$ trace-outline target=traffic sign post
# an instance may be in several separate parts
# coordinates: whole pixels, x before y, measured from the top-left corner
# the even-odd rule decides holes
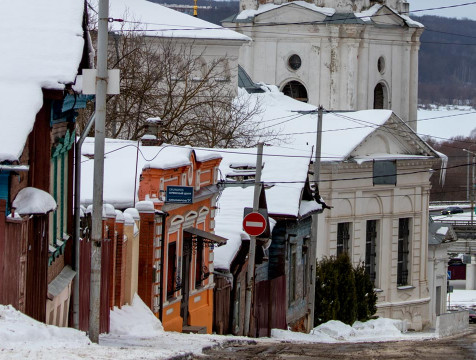
[[[244,217],[243,222],[243,228],[246,233],[251,236],[258,236],[262,234],[266,230],[267,224],[265,217],[261,214],[257,212],[251,212]]]

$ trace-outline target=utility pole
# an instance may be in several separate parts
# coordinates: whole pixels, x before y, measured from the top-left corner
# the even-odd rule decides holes
[[[468,203],[470,200],[470,192],[469,188],[470,184],[470,174],[469,170],[470,160],[470,153],[467,151],[466,150],[467,154],[467,199]],[[465,151],[465,149],[462,150]]]
[[[314,328],[315,291],[316,264],[317,252],[318,224],[318,215],[317,213],[312,216],[312,230],[310,254],[311,268],[311,277],[309,287],[309,297],[308,310],[309,314],[308,319],[309,320],[308,327],[309,331]],[[317,131],[315,152],[314,169],[313,179],[315,184],[315,190],[317,193],[320,179],[321,154],[322,138],[323,107],[319,106],[318,111]]]
[[[250,325],[252,314],[251,315],[252,309],[251,305],[252,301],[254,286],[255,263],[256,245],[256,236],[250,236],[250,245],[248,262],[247,283],[245,302],[245,324],[244,331],[245,335],[250,336]],[[258,145],[255,180],[253,204],[253,212],[258,212],[259,208],[259,201],[261,190],[261,179],[262,165],[263,145],[264,145],[261,141]]]
[[[475,162],[476,158],[474,153],[472,153],[473,157],[472,158],[472,167],[471,186],[471,226],[473,226],[474,214],[474,189],[475,183],[474,185],[475,169]]]
[[[106,99],[108,78],[107,61],[108,33],[108,20],[109,0],[99,0],[98,23],[97,60],[96,95],[96,103],[95,112],[96,116],[95,125],[94,170],[93,187],[93,207],[91,241],[92,239],[91,260],[90,299],[89,330],[89,336],[92,342],[99,343],[100,305],[101,275],[101,253],[102,231],[103,189],[104,164],[105,131],[106,109]]]
[[[470,151],[466,149],[462,149],[468,154],[467,163],[467,197],[470,193],[471,211],[471,226],[473,226],[474,222],[474,206],[475,196],[474,191],[475,183],[474,185],[475,171],[475,167],[476,153]],[[471,173],[471,189],[469,193],[469,163],[470,153],[472,156]]]

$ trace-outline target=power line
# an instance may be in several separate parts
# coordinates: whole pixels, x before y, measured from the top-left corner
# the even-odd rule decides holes
[[[181,24],[173,24],[161,23],[147,22],[135,21],[120,19],[116,19],[110,18],[111,21],[131,23],[132,24],[147,25],[170,26],[181,26],[182,28],[169,29],[160,31],[189,30],[215,30],[230,29],[226,27],[209,27],[189,26]],[[275,26],[298,25],[306,25],[325,24],[335,22],[340,22],[344,19],[341,18],[337,19],[329,19],[322,21],[287,22],[279,23],[265,23],[250,25],[245,25],[239,27],[241,28],[251,27],[253,28],[260,27]],[[476,4],[476,2],[471,2],[467,3],[457,4],[454,5],[437,7],[415,10],[408,12],[403,12],[400,14],[407,14],[428,11],[432,11],[467,6]],[[399,15],[399,14],[395,12],[392,14],[383,14],[363,15],[355,16],[355,13],[349,13],[349,15],[354,14],[353,18],[359,19]],[[345,18],[349,20],[349,17]]]
[[[371,179],[378,177],[385,177],[409,175],[421,173],[426,173],[430,170],[415,170],[415,171],[378,176],[357,177],[337,179],[321,180],[321,182],[349,181]],[[138,148],[139,152],[145,161],[153,161],[165,147],[175,147],[182,148],[184,146],[168,144],[161,148],[151,159],[147,159],[138,146],[134,144],[128,144],[126,145],[104,153],[106,155],[121,150],[128,147]],[[194,150],[198,150],[212,152],[219,154],[226,153],[238,154],[252,156],[256,156],[256,153],[235,151],[223,149],[214,149],[194,147],[189,149]],[[264,153],[263,156],[272,157],[301,158],[309,158],[307,159],[315,158],[311,155],[307,156],[280,154],[268,154]],[[432,169],[432,171],[441,171],[451,169],[471,166],[476,164],[476,163],[469,163],[457,165],[444,167],[437,169]],[[304,183],[307,181],[265,181],[269,184],[283,184]],[[230,182],[230,184],[247,184],[250,182]],[[85,162],[91,160],[90,159],[82,161]],[[323,158],[330,158],[328,157],[320,157]]]

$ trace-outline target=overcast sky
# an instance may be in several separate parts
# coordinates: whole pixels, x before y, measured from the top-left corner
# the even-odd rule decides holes
[[[437,10],[432,11],[418,12],[414,15],[420,15],[424,14],[429,15],[434,15],[448,17],[464,18],[464,17],[476,20],[476,4],[470,5],[447,9]],[[475,1],[473,0],[408,0],[410,3],[410,11],[453,5],[468,3]]]

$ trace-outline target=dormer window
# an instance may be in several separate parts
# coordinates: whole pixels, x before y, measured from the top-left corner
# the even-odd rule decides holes
[[[233,171],[227,174],[226,177],[229,180],[240,182],[252,182],[255,180],[256,172],[256,168],[255,164],[238,163],[234,163],[229,166]],[[263,162],[262,168],[264,168],[264,164]]]

